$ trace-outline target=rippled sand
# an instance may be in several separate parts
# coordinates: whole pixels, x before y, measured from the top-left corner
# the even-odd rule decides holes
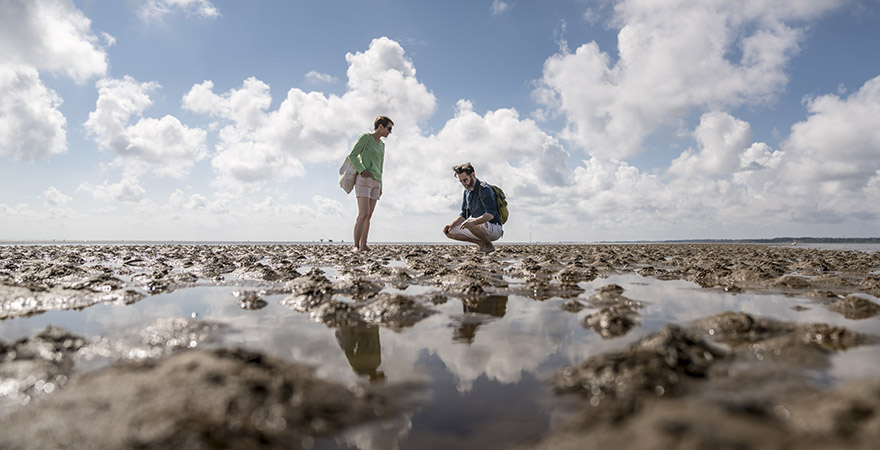
[[[463,245],[376,245],[370,254],[353,253],[344,245],[139,245],[0,246],[0,338],[0,425],[4,430],[2,448],[476,448],[517,446],[543,448],[873,448],[880,435],[880,354],[876,351],[880,329],[880,253],[739,245],[502,245],[489,256]],[[530,410],[532,404],[495,396],[498,407],[490,414],[485,400],[465,402],[460,414],[476,424],[448,432],[456,418],[425,412],[441,410],[455,400],[436,396],[438,370],[454,373],[459,398],[477,398],[483,377],[500,386],[515,385],[543,410],[541,422],[501,411]],[[205,311],[186,313],[179,308],[188,292],[202,294]],[[419,378],[409,368],[424,363],[427,353],[445,366]],[[340,375],[339,359],[351,366]],[[328,337],[339,345],[327,350]]]

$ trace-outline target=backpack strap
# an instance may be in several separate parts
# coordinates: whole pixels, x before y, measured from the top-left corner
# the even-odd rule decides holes
[[[495,192],[487,182],[481,181],[479,184],[480,191],[482,190],[484,186],[489,189],[490,193],[493,198],[495,197]],[[484,211],[488,211],[489,209],[485,203],[483,202],[481,192],[478,193],[479,199],[483,207]],[[493,204],[494,208],[493,208],[498,214],[500,216],[500,211],[498,211],[497,203],[497,199],[495,199],[496,203]],[[500,222],[500,217],[497,217],[492,220],[498,219]]]

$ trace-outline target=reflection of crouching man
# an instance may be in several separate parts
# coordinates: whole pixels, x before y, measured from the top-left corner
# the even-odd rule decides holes
[[[463,199],[461,213],[454,221],[443,228],[444,234],[451,239],[477,244],[479,251],[488,253],[496,250],[491,242],[498,239],[503,235],[503,231],[498,210],[494,191],[491,186],[478,180],[470,163],[466,163],[453,167],[454,173],[465,189]]]

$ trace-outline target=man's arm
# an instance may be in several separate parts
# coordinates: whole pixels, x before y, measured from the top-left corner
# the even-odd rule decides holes
[[[492,214],[487,212],[480,216],[475,218],[471,218],[466,220],[461,224],[461,228],[466,229],[483,224],[490,221],[495,217]]]
[[[457,218],[451,223],[445,226],[444,226],[443,230],[444,234],[448,234],[450,230],[458,226],[463,222],[466,220],[460,215],[455,217]]]

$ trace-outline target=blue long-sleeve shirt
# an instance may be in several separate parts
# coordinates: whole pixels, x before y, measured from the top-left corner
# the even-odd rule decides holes
[[[493,219],[488,222],[501,225],[500,216],[498,210],[494,191],[491,186],[476,179],[475,187],[473,191],[464,190],[462,206],[460,215],[465,219],[472,217],[479,217],[487,212],[493,215]]]

